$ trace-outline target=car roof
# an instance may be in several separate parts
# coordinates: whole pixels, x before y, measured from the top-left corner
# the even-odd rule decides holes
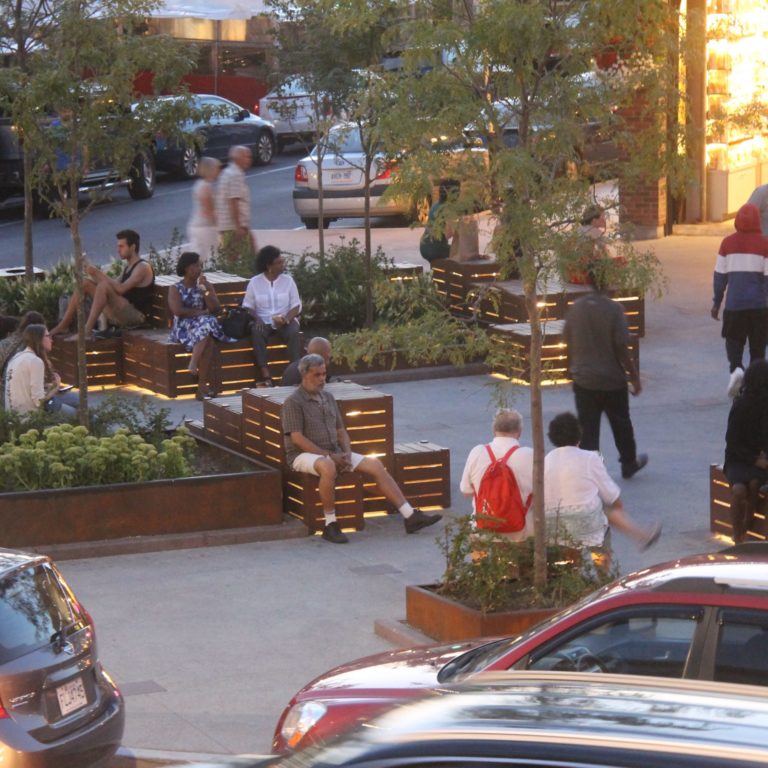
[[[679,592],[749,594],[768,591],[768,542],[758,542],[753,544],[730,547],[719,552],[696,555],[644,568],[621,578],[599,591],[601,596],[628,591],[644,590],[656,592]]]
[[[339,740],[318,757],[317,764],[332,765],[354,761],[355,755],[366,760],[380,760],[399,751],[413,749],[422,755],[431,751],[430,744],[443,746],[449,741],[452,756],[469,755],[478,743],[484,742],[483,756],[510,754],[510,744],[518,743],[520,751],[532,747],[544,752],[569,754],[598,748],[640,754],[653,752],[683,755],[702,760],[734,760],[768,764],[765,735],[768,724],[768,699],[763,688],[700,681],[642,677],[627,675],[517,671],[511,674],[480,676],[468,684],[432,692],[420,702],[396,708],[345,740]]]
[[[25,567],[34,562],[47,560],[46,556],[2,548],[0,548],[0,576],[21,567]]]

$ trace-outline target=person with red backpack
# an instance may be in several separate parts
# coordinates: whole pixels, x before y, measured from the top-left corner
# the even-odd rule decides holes
[[[569,411],[556,415],[549,424],[548,435],[554,449],[545,456],[544,477],[544,500],[548,542],[586,547],[590,549],[596,566],[606,571],[610,570],[612,557],[609,526],[630,537],[643,551],[657,543],[663,528],[659,522],[647,529],[636,524],[625,510],[620,489],[610,476],[599,453],[579,448],[582,431],[578,417]]]
[[[491,530],[513,541],[521,541],[533,535],[533,522],[532,515],[527,514],[531,504],[533,453],[531,448],[520,446],[519,439],[522,433],[523,417],[518,411],[511,409],[500,409],[494,417],[493,426],[494,439],[490,443],[477,445],[469,453],[460,484],[460,490],[464,495],[473,497],[473,505],[476,528]]]

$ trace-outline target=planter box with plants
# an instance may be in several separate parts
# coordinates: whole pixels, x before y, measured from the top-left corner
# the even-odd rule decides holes
[[[533,587],[533,539],[518,543],[512,542],[487,530],[474,530],[469,516],[447,526],[439,542],[446,559],[446,569],[440,584],[406,587],[406,621],[435,640],[452,641],[489,636],[516,635],[539,623],[612,579],[614,574],[597,571],[588,553],[565,545],[550,545],[547,552],[548,574],[546,589],[541,592]]]
[[[0,527],[5,547],[31,547],[152,535],[185,533],[278,524],[282,522],[282,494],[280,473],[220,448],[197,442],[182,431],[155,444],[122,428],[110,436],[92,436],[85,427],[62,424],[40,431],[33,429],[0,446],[0,487],[8,490],[0,494]]]

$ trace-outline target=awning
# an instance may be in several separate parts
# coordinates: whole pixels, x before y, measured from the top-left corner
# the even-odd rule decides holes
[[[221,20],[249,19],[253,17],[266,12],[264,0],[201,0],[166,0],[151,12],[151,16],[159,18],[191,18]]]

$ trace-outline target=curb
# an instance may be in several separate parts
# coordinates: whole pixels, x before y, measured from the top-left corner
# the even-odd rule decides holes
[[[41,545],[33,547],[21,547],[25,551],[46,554],[58,561],[130,554],[140,554],[173,550],[280,540],[286,539],[305,538],[308,534],[308,528],[300,521],[293,518],[286,518],[282,524],[233,529],[224,529],[188,533],[133,537],[119,539],[51,545]]]
[[[181,766],[194,764],[197,768],[201,768],[205,765],[209,765],[213,768],[221,768],[225,765],[233,766],[240,765],[252,765],[256,762],[274,757],[269,755],[237,755],[175,752],[158,750],[132,749],[125,747],[120,747],[108,765],[111,768],[155,768],[159,766]]]
[[[348,380],[362,385],[394,383],[449,378],[482,375],[490,373],[489,367],[483,362],[476,362],[459,366],[447,365],[428,367],[396,369],[378,372],[356,373],[352,372],[337,374],[335,370],[331,371],[335,379]]]
[[[404,620],[380,619],[374,620],[374,633],[378,636],[394,645],[398,648],[405,648],[422,645],[435,645],[436,640],[424,634],[410,625]]]

